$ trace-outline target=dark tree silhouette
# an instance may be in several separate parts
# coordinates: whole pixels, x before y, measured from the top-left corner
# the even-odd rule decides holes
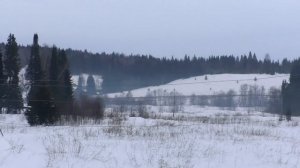
[[[25,115],[30,125],[50,125],[55,123],[58,119],[57,114],[55,110],[55,106],[51,97],[51,96],[47,81],[44,77],[45,76],[42,70],[41,65],[38,40],[38,36],[36,33],[34,36],[30,59],[27,73],[29,81],[30,81],[31,87],[27,97],[28,99],[28,108],[25,113]]]
[[[295,61],[291,71],[290,78],[290,83],[288,83],[285,81],[283,82],[282,87],[283,108],[283,112],[286,116],[287,120],[291,120],[291,116],[294,115],[300,115],[300,60],[296,60],[298,61]]]
[[[64,50],[59,50],[55,47],[53,47],[52,52],[52,54],[50,62],[49,74],[49,78],[51,85],[51,92],[54,98],[54,101],[59,114],[59,115],[64,116],[70,116],[72,113],[73,96],[73,92],[71,76],[69,69],[68,60],[66,54]]]
[[[10,34],[6,43],[5,48],[4,66],[7,79],[7,84],[8,84],[6,89],[5,96],[6,101],[5,105],[7,109],[7,113],[10,113],[15,114],[21,111],[23,107],[23,101],[22,96],[19,85],[19,79],[18,75],[20,70],[20,62],[18,52],[18,45],[16,41],[16,39],[13,34]]]
[[[35,87],[37,88],[31,90],[31,92],[29,96],[30,98],[28,103],[29,107],[25,114],[29,124],[33,126],[34,125],[53,125],[58,119],[59,118],[56,112],[56,109],[53,100],[51,99],[51,95],[46,83],[45,82],[41,82],[39,87]]]

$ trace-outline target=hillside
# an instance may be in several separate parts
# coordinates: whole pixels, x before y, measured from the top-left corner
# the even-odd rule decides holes
[[[136,97],[142,96],[146,96],[147,92],[150,91],[160,90],[164,91],[171,92],[175,89],[178,92],[184,95],[190,95],[194,94],[199,95],[212,95],[221,92],[226,92],[230,90],[233,90],[238,93],[240,88],[243,84],[263,86],[267,92],[271,87],[280,88],[283,80],[289,80],[289,74],[277,74],[273,75],[263,74],[215,74],[217,75],[205,75],[188,78],[184,79],[180,79],[176,80],[164,85],[154,86],[131,90],[132,95]],[[117,93],[109,94],[110,97],[119,96],[127,92],[122,93]],[[205,78],[207,77],[207,81]]]

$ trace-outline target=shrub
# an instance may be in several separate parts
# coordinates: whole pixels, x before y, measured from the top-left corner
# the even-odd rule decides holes
[[[75,119],[76,118],[85,118],[99,120],[103,118],[104,116],[104,112],[105,106],[103,101],[102,98],[96,97],[89,97],[85,95],[82,95],[79,99],[75,101],[73,110],[74,110]]]

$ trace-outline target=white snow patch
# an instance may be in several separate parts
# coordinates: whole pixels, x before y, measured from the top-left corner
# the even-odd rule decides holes
[[[4,139],[4,138],[0,133],[0,151],[4,151],[9,150],[9,146],[10,147],[8,142]],[[2,152],[0,152],[0,153],[4,153]]]

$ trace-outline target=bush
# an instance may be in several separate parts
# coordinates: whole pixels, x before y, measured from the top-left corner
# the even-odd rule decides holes
[[[138,116],[142,118],[146,119],[150,117],[149,114],[146,109],[146,106],[145,106],[141,104],[139,104],[138,107]]]
[[[74,114],[76,117],[77,118],[85,118],[99,120],[103,118],[104,116],[104,111],[105,107],[103,99],[98,97],[95,98],[86,96],[87,95],[84,95],[79,98],[79,99],[75,101],[74,106]]]

